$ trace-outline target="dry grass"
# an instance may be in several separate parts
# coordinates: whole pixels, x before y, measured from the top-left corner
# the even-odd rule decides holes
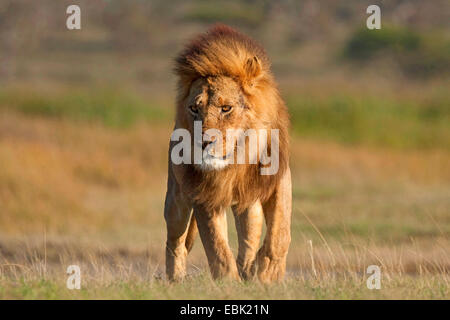
[[[383,31],[407,27],[413,38],[425,39],[414,48],[397,47],[387,33],[366,33],[361,42],[379,34],[377,44],[390,40],[387,50],[365,60],[344,61],[345,47],[354,43],[368,4],[355,0],[343,3],[329,0],[318,9],[303,1],[267,2],[264,8],[239,1],[222,1],[217,5],[180,1],[168,8],[167,1],[77,1],[83,11],[82,30],[66,32],[62,18],[68,2],[3,0],[0,37],[0,298],[191,298],[200,299],[223,298],[341,298],[449,298],[450,246],[450,110],[447,43],[448,33],[447,1],[405,3],[398,0],[383,9]],[[162,211],[166,183],[167,149],[176,81],[171,73],[172,58],[186,40],[212,22],[222,21],[244,31],[265,45],[283,96],[288,101],[293,123],[292,159],[293,191],[292,243],[288,258],[288,274],[285,282],[267,287],[256,283],[218,283],[210,281],[203,249],[198,239],[189,258],[189,279],[179,284],[168,284],[163,278],[165,227]],[[66,288],[66,268],[73,263],[82,266],[82,291],[71,291]],[[382,267],[382,290],[367,290],[365,269],[372,263]],[[236,236],[231,216],[229,217],[231,247],[236,254]],[[429,64],[435,74],[429,78],[419,70],[407,70]]]
[[[213,283],[209,278],[203,251],[199,239],[189,259],[190,278],[181,284],[170,285],[163,278],[165,229],[162,213],[166,174],[166,148],[171,128],[166,124],[137,124],[127,129],[116,129],[94,124],[75,123],[70,121],[25,116],[11,111],[3,111],[0,118],[0,227],[0,296],[6,298],[343,298],[449,298],[450,245],[449,202],[450,156],[446,150],[423,152],[362,147],[346,147],[330,142],[294,139],[292,159],[294,185],[293,240],[288,259],[288,276],[284,283],[268,287],[255,283]],[[73,293],[65,288],[67,265],[78,264],[82,270],[82,291]],[[382,270],[382,291],[368,290],[365,285],[367,265],[378,264]],[[236,252],[236,236],[230,220],[230,238]]]

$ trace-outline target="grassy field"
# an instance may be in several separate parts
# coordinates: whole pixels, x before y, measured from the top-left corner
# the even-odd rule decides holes
[[[450,37],[448,25],[449,2],[444,0],[381,3],[382,30],[366,29],[367,2],[357,0],[335,1],[263,1],[219,0],[211,4],[203,0],[143,1],[108,1],[76,0],[82,11],[82,30],[66,30],[65,13],[70,1],[0,0],[0,299],[122,298],[181,299],[270,299],[395,299],[450,299]],[[259,283],[211,282],[202,243],[198,238],[188,259],[189,278],[178,284],[169,284],[164,277],[165,233],[163,210],[167,173],[167,147],[173,124],[175,89],[173,58],[187,40],[216,21],[226,23],[256,38],[267,50],[277,82],[291,113],[291,161],[293,188],[292,242],[288,256],[286,281],[268,286]],[[68,265],[81,266],[82,290],[66,289]],[[368,265],[381,267],[381,290],[369,290],[366,285]],[[236,255],[237,243],[232,214],[228,218],[231,248]]]
[[[287,97],[293,120],[292,136],[293,204],[292,243],[288,258],[287,277],[283,283],[266,286],[256,283],[214,282],[210,280],[202,246],[198,239],[189,258],[189,278],[179,284],[170,284],[164,280],[164,256],[165,226],[162,214],[166,179],[167,144],[172,124],[170,103],[112,89],[42,92],[15,87],[0,91],[0,227],[0,298],[130,298],[173,299],[236,298],[274,299],[357,298],[449,298],[450,244],[450,167],[448,109],[444,106],[442,91],[430,89],[418,99],[414,99],[414,93],[386,94],[379,99],[363,97],[342,89],[339,97],[331,90],[325,95],[315,94],[313,89]],[[82,273],[82,291],[66,289],[66,268],[73,264],[80,265]],[[382,273],[382,290],[369,290],[366,286],[366,267],[373,264],[380,266]],[[232,248],[236,254],[236,237],[233,220],[230,214],[229,229]]]

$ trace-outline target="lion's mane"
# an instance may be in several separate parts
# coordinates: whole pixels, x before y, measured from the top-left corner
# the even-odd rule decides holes
[[[260,164],[231,165],[222,170],[214,171],[201,171],[193,165],[180,165],[176,170],[176,178],[182,189],[186,193],[198,204],[204,206],[210,210],[220,210],[231,205],[235,204],[238,210],[242,210],[258,200],[263,203],[273,195],[276,186],[288,167],[289,133],[289,118],[286,106],[281,98],[272,74],[270,70],[270,62],[263,48],[249,37],[227,26],[221,25],[216,25],[203,34],[192,40],[175,60],[175,72],[178,77],[178,88],[176,122],[178,127],[183,127],[187,120],[183,109],[184,101],[188,95],[191,84],[199,78],[219,76],[226,76],[235,80],[241,87],[258,122],[264,124],[265,129],[279,129],[279,171],[273,175],[260,175]],[[270,152],[270,141],[267,147]]]

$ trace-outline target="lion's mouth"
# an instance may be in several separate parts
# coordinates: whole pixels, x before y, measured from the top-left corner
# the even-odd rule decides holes
[[[220,160],[224,161],[228,161],[234,157],[234,153],[236,146],[236,142],[235,142],[233,147],[229,152],[224,155],[217,155],[215,151],[215,145],[213,144],[209,146],[208,146],[204,149],[203,150],[203,158]]]
[[[204,151],[204,153],[203,157],[206,158],[221,160],[225,161],[229,160],[234,156],[232,155],[235,153],[231,152],[227,154],[222,156],[218,156],[213,154],[211,154],[208,152]]]

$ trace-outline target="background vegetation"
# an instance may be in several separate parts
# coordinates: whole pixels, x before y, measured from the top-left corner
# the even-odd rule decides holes
[[[362,299],[379,298],[448,299],[450,275],[450,183],[449,6],[447,1],[393,1],[378,3],[382,11],[382,30],[365,29],[367,1],[217,1],[107,0],[53,1],[0,0],[0,298],[116,298],[185,299],[232,298],[280,299],[315,298]],[[211,282],[202,245],[198,239],[189,258],[189,279],[179,284],[168,284],[164,278],[165,226],[162,213],[166,181],[168,141],[173,124],[175,82],[171,61],[187,39],[218,21],[237,27],[262,43],[273,61],[273,70],[291,113],[293,192],[292,243],[288,259],[288,275],[283,283],[267,286],[257,283]],[[77,2],[82,10],[82,30],[72,31],[65,29],[66,7]],[[66,288],[66,268],[77,263],[82,269],[82,291],[71,291]],[[373,263],[382,269],[382,290],[368,290],[366,268]],[[229,216],[231,246],[236,254],[236,239],[233,218]]]

